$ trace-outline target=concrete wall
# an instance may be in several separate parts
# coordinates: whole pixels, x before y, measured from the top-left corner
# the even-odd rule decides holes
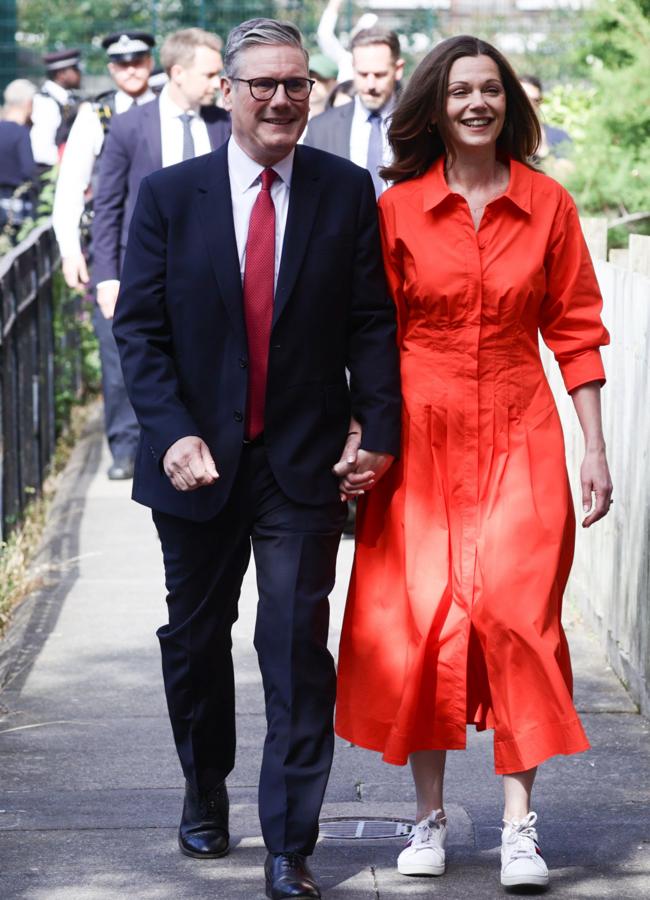
[[[643,712],[650,713],[650,277],[597,259],[595,265],[604,300],[603,317],[611,335],[611,345],[602,351],[608,380],[602,394],[605,438],[614,487],[614,504],[608,516],[589,530],[578,528],[575,560],[568,592],[599,635],[614,670],[626,684]],[[543,357],[564,426],[568,466],[578,521],[582,519],[579,471],[583,453],[583,440],[571,400],[564,389],[558,367],[545,347]]]

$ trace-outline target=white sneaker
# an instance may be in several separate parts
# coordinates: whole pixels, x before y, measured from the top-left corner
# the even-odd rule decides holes
[[[537,820],[536,813],[530,812],[520,821],[504,821],[502,832],[501,861],[501,884],[506,887],[531,886],[546,886],[549,882],[548,868],[542,856],[537,840],[537,833],[534,826]]]
[[[412,830],[405,848],[400,854],[397,861],[397,867],[400,874],[412,876],[438,876],[443,874],[445,870],[445,845],[447,833],[447,821],[442,810],[433,810],[429,816],[415,825]]]

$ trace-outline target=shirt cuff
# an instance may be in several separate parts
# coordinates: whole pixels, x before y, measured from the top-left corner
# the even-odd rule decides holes
[[[96,290],[103,286],[110,285],[119,285],[120,283],[119,279],[106,279],[96,284]]]
[[[571,392],[586,383],[597,381],[602,385],[607,381],[599,349],[589,349],[567,359],[559,362],[561,372],[567,392]]]
[[[77,235],[76,240],[71,236],[61,239],[57,238],[62,259],[71,258],[76,258],[82,255],[82,252],[80,242]]]

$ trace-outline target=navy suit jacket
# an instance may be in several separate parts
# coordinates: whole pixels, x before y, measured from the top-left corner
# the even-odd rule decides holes
[[[350,142],[355,103],[351,102],[338,107],[334,107],[317,116],[310,120],[304,142],[304,146],[309,146],[332,153],[346,159],[350,159]]]
[[[121,266],[130,222],[142,177],[162,168],[162,152],[159,98],[150,103],[132,106],[128,111],[113,118],[100,158],[98,176],[98,187],[94,202],[93,239],[93,280],[95,284],[108,279],[119,279]],[[230,118],[228,113],[217,107],[203,107],[200,112],[207,126],[212,149],[218,149],[230,136]]]
[[[229,495],[243,447],[248,357],[239,261],[234,230],[226,145],[213,153],[157,172],[143,180],[131,225],[113,327],[129,396],[141,426],[133,489],[134,499],[157,510],[197,521],[207,520],[219,511]],[[265,411],[265,440],[270,466],[283,492],[294,501],[312,505],[338,501],[338,483],[330,471],[345,443],[351,409],[363,424],[363,447],[398,455],[400,427],[400,396],[394,307],[387,293],[381,258],[374,191],[367,171],[329,154],[301,146],[296,147],[287,221],[274,304]],[[220,477],[214,485],[186,493],[175,491],[162,469],[161,460],[172,443],[187,435],[200,435],[211,449]]]

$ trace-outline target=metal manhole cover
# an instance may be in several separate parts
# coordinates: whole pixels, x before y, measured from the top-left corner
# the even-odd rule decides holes
[[[413,824],[409,821],[391,818],[353,818],[339,817],[320,820],[320,834],[322,838],[340,840],[372,840],[404,837],[410,833]]]

